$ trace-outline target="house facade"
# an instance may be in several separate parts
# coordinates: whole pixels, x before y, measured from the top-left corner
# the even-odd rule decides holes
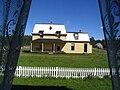
[[[90,41],[89,38],[88,33],[80,32],[66,32],[66,30],[65,25],[61,24],[55,24],[49,23],[51,24],[35,24],[32,34],[31,51],[32,52],[47,52],[60,53],[64,52],[65,53],[92,53],[92,45],[90,45]]]

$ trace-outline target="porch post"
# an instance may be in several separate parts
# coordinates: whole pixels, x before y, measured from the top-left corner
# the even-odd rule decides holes
[[[33,46],[31,42],[30,51],[32,52],[33,51],[33,47],[31,46]]]
[[[53,52],[55,52],[55,42],[53,45]]]
[[[42,43],[42,53],[44,50],[44,43]]]

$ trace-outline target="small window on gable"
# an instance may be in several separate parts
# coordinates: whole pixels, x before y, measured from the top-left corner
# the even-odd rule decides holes
[[[50,25],[49,29],[51,30],[52,28]]]
[[[77,40],[79,39],[78,33],[74,33],[74,37],[76,41]]]
[[[71,43],[71,50],[75,50],[75,44],[73,43]]]

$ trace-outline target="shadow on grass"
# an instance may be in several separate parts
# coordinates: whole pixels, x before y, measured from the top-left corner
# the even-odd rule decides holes
[[[29,86],[17,85],[13,85],[11,90],[71,90],[73,89],[69,89],[65,87],[61,87],[47,86]]]

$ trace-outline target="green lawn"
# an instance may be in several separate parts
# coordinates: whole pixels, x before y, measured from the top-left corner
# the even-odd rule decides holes
[[[83,68],[88,67],[86,68],[103,67],[108,67],[108,63],[107,58],[106,51],[104,50],[93,49],[93,54],[83,54],[85,55],[81,54],[55,54],[51,55],[47,54],[33,53],[23,53],[23,52],[21,53],[19,58],[18,65],[25,66],[32,66],[47,67],[68,67]]]
[[[21,52],[19,59],[18,65],[25,66],[31,66],[48,67],[68,67],[87,68],[102,67],[100,68],[108,67],[107,55],[105,50],[103,50],[93,49],[93,54],[74,54],[55,54],[51,55],[47,54],[33,53],[27,53]],[[60,87],[63,86],[69,89],[76,90],[112,90],[111,85],[111,80],[107,78],[102,79],[94,78],[80,79],[63,79],[57,78],[59,79],[51,78],[19,78],[15,77],[13,83],[15,85],[19,85],[42,86],[56,86]]]
[[[61,79],[45,78],[14,78],[13,84],[16,85],[21,85],[36,86],[52,86],[65,87],[69,89],[76,90],[112,90],[111,83],[110,79],[87,79],[82,80],[80,79]]]

